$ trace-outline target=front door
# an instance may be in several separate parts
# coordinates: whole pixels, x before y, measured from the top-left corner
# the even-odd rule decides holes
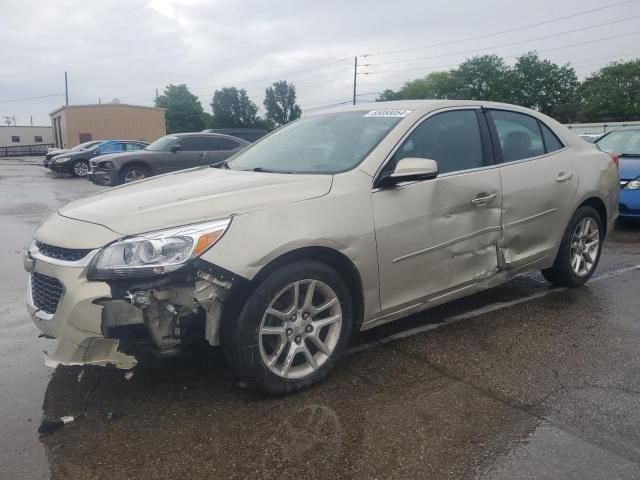
[[[573,154],[560,141],[546,125],[533,117],[522,113],[503,110],[489,110],[488,115],[489,123],[498,141],[497,149],[501,151],[502,163],[499,168],[503,195],[501,261],[505,268],[517,268],[555,254],[554,249],[559,242],[572,215],[579,178]]]
[[[200,136],[188,136],[180,138],[176,143],[180,148],[172,154],[168,156],[168,160],[164,166],[167,172],[185,169],[197,166],[203,164],[206,156],[206,139]]]
[[[406,157],[421,157],[436,160],[439,168],[438,178],[417,182],[410,182],[386,189],[374,189],[372,196],[379,264],[381,306],[384,312],[406,308],[472,285],[497,272],[497,248],[500,236],[501,196],[499,171],[494,167],[486,121],[478,109],[456,109],[431,115],[414,129],[405,139],[383,171],[392,170],[399,159]]]

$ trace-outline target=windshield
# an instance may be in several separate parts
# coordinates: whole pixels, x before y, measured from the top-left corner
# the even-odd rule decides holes
[[[398,116],[370,115],[362,111],[353,111],[312,116],[298,120],[284,127],[242,152],[228,163],[231,169],[295,173],[335,173],[351,169],[360,163],[367,155],[402,118]]]
[[[167,135],[153,142],[147,146],[144,150],[151,151],[164,151],[173,142],[179,138],[171,135]]]
[[[614,131],[596,142],[599,148],[604,151],[610,153],[615,153],[621,155],[640,155],[640,129],[638,130],[632,130]]]

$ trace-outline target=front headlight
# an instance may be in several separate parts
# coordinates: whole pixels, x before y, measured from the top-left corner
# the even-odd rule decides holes
[[[636,180],[629,181],[624,188],[627,189],[631,190],[635,190],[640,189],[640,180],[636,179]]]
[[[70,160],[72,158],[68,156],[66,156],[64,157],[54,158],[53,161],[55,163],[63,163]]]
[[[87,277],[91,280],[102,280],[126,277],[151,277],[175,271],[192,259],[201,255],[220,239],[230,224],[231,218],[221,220],[189,225],[165,230],[152,232],[120,240],[104,248],[97,254],[90,267]]]

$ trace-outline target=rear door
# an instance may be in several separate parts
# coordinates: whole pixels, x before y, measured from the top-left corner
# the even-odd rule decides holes
[[[383,174],[394,169],[398,160],[405,157],[429,158],[438,161],[439,173],[436,179],[400,184],[393,188],[375,189],[372,194],[376,239],[378,250],[381,302],[383,311],[391,312],[406,309],[469,287],[497,272],[497,249],[500,236],[501,196],[499,171],[494,167],[487,124],[479,109],[453,109],[434,114],[425,119],[406,137],[383,170]]]
[[[502,187],[502,218],[503,236],[501,244],[501,266],[505,268],[515,268],[523,266],[554,254],[555,247],[562,236],[572,214],[579,178],[570,149],[566,148],[546,124],[527,114],[505,110],[492,109],[487,111],[487,116],[492,133],[497,154],[501,161],[499,168]]]

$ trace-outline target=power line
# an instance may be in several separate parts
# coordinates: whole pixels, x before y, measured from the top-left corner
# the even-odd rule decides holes
[[[640,32],[632,32],[628,33],[600,38],[566,45],[539,50],[535,53],[543,53],[590,44],[608,40],[621,38],[640,34]],[[456,67],[459,64],[450,64],[448,65],[440,65],[436,66],[428,65],[419,66],[403,69],[396,69],[385,72],[384,71],[378,72],[370,72],[371,75],[390,74],[399,72],[419,70],[427,69],[431,71],[444,68]],[[509,55],[502,58],[516,58],[521,55]]]
[[[480,52],[500,48],[522,44],[535,41],[567,35],[578,32],[613,24],[632,20],[640,18],[640,15],[634,16],[607,22],[587,26],[553,34],[549,34],[539,37],[496,45],[451,53],[435,55],[426,57],[419,57],[419,58],[378,63],[372,65],[375,66],[386,65],[402,63],[410,63],[423,60],[450,57],[454,56]]]
[[[360,55],[364,57],[388,55],[424,49],[450,45],[488,38],[540,26],[580,16],[635,2],[638,0],[627,0],[625,1],[616,3],[593,9],[587,10],[564,16],[518,27],[482,35],[462,39],[410,48]]]
[[[30,97],[23,98],[10,100],[4,100],[0,101],[0,103],[13,103],[25,101],[35,100],[47,98],[60,96],[64,96],[66,94],[64,93],[58,93],[56,94],[51,94],[42,96]]]

